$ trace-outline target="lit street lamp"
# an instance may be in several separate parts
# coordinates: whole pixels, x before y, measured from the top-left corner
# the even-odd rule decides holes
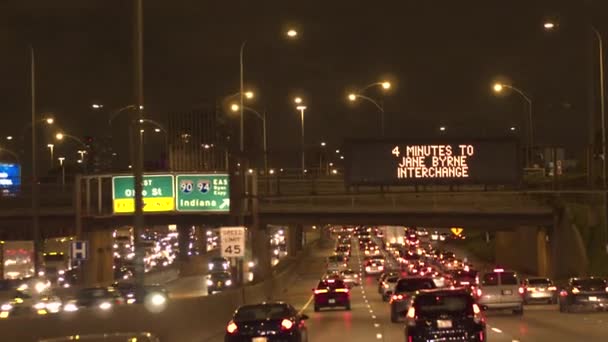
[[[88,148],[87,144],[85,143],[80,139],[72,135],[61,132],[57,133],[56,133],[55,137],[57,141],[62,141],[67,138],[68,139],[72,140],[78,143],[86,148]]]
[[[377,107],[380,113],[381,125],[381,133],[383,137],[385,134],[385,111],[383,107],[375,100],[370,97],[364,95],[365,90],[375,86],[380,86],[383,90],[387,90],[391,88],[391,83],[387,81],[378,82],[372,83],[357,91],[352,93],[348,94],[348,101],[355,102],[359,98],[367,101],[371,103]]]
[[[58,158],[62,172],[62,187],[65,191],[65,164],[64,166],[65,157],[60,157]]]
[[[51,166],[50,164],[51,169],[53,168],[54,160],[54,144],[47,144],[48,149],[49,147],[50,155],[50,160]]]
[[[301,157],[301,166],[304,173],[305,173],[305,137],[305,132],[304,117],[305,111],[307,107],[303,105],[299,105],[295,108],[300,111],[301,121],[301,146],[302,150]],[[297,104],[301,104],[302,103],[302,99],[298,97],[298,98],[294,99]]]
[[[534,139],[533,136],[533,129],[532,106],[532,101],[530,97],[520,89],[511,85],[500,83],[494,83],[493,88],[494,92],[498,93],[502,92],[505,88],[510,89],[514,91],[518,94],[527,102],[528,106],[528,140],[527,144],[528,146],[528,150],[526,154],[526,166],[527,168],[531,167],[532,154],[533,144]]]
[[[267,132],[266,117],[266,113],[264,110],[263,115],[254,109],[246,106],[243,109],[248,111],[256,115],[262,121],[263,125],[263,142],[264,164],[264,170],[266,175],[268,172],[268,163],[267,140]],[[234,113],[240,110],[239,105],[235,104],[231,104],[231,109]]]

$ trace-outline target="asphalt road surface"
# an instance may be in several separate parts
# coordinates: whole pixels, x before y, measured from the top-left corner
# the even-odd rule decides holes
[[[122,331],[150,331],[159,335],[163,341],[187,342],[192,341],[218,342],[223,340],[224,324],[217,324],[210,329],[207,323],[214,314],[214,307],[209,307],[201,297],[174,300],[164,313],[158,314],[147,313],[141,306],[120,307],[108,313],[88,312],[79,312],[74,315],[63,315],[33,318],[17,318],[0,321],[0,341],[35,341],[40,337],[44,337],[82,333]],[[375,277],[364,277],[363,285],[351,290],[352,311],[324,309],[315,314],[311,301],[312,291],[324,270],[324,259],[332,250],[317,250],[308,257],[298,271],[298,276],[293,286],[277,297],[291,303],[311,317],[307,322],[311,342],[353,341],[358,342],[381,341],[404,341],[403,324],[390,323],[388,303],[382,301],[377,291]],[[555,305],[527,305],[523,317],[515,317],[508,313],[494,312],[487,313],[488,341],[528,341],[533,342],[586,341],[608,342],[608,313],[589,312],[568,314],[559,313]],[[350,265],[353,269],[362,272],[360,261],[362,257],[354,247]],[[214,337],[208,338],[212,329]]]

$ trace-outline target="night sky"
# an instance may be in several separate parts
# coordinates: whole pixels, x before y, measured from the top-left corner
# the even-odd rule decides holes
[[[439,137],[438,126],[446,125],[448,135],[475,137],[506,136],[513,125],[521,132],[525,112],[523,100],[513,93],[496,96],[490,89],[494,80],[506,81],[526,91],[533,98],[536,139],[538,144],[567,146],[577,150],[587,142],[590,105],[590,76],[595,74],[597,59],[589,26],[591,22],[608,38],[608,1],[587,1],[581,0],[469,1],[465,0],[371,1],[354,0],[262,1],[145,0],[145,96],[146,116],[165,121],[167,113],[189,109],[199,104],[214,104],[219,98],[238,91],[238,54],[241,41],[248,40],[245,52],[245,82],[260,95],[249,106],[268,111],[270,150],[298,148],[301,122],[292,100],[297,94],[306,100],[306,143],[314,146],[322,140],[335,147],[348,137],[379,137],[378,111],[369,103],[348,104],[347,91],[387,78],[395,86],[385,95],[377,88],[365,94],[384,101],[389,137]],[[3,0],[0,4],[0,107],[2,144],[19,151],[18,140],[5,142],[5,135],[17,136],[29,119],[29,76],[28,43],[37,51],[38,112],[54,112],[58,123],[67,132],[80,137],[107,133],[107,113],[90,110],[91,103],[103,103],[106,108],[118,108],[132,103],[131,25],[132,9],[129,0]],[[546,18],[556,19],[561,25],[552,33],[543,31],[542,24]],[[284,32],[294,26],[301,34],[297,40],[287,40]],[[115,135],[126,135],[125,118],[114,125]],[[57,153],[76,157],[75,146],[66,144]],[[127,152],[126,146],[118,154]]]

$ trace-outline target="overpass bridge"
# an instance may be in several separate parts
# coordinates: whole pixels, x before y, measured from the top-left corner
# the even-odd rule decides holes
[[[561,191],[521,189],[498,186],[350,187],[339,177],[258,177],[247,174],[243,191],[237,196],[231,195],[232,209],[230,213],[171,212],[144,214],[148,226],[174,224],[181,226],[203,225],[208,226],[236,225],[236,217],[242,215],[246,226],[251,227],[253,232],[261,232],[264,240],[265,226],[271,224],[289,225],[294,228],[296,239],[293,243],[298,245],[303,226],[332,224],[407,225],[413,226],[446,227],[458,226],[485,231],[497,231],[498,246],[503,249],[496,253],[507,263],[519,256],[512,252],[518,240],[540,241],[521,254],[530,254],[520,261],[535,260],[537,274],[548,274],[556,272],[555,264],[563,264],[562,259],[569,259],[571,271],[587,258],[585,248],[557,203],[563,196],[603,196],[603,191]],[[42,185],[40,220],[44,237],[89,234],[102,234],[116,227],[132,224],[132,215],[113,214],[111,175],[83,176],[70,188]],[[2,239],[28,239],[32,214],[30,196],[25,188],[18,196],[0,198],[0,230]],[[255,253],[269,253],[261,241]],[[564,256],[563,250],[571,251]]]

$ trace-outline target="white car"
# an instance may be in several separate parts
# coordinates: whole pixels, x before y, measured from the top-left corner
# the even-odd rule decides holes
[[[382,300],[384,301],[388,301],[393,293],[394,293],[395,287],[399,279],[399,276],[392,276],[384,279],[381,284],[381,288]]]
[[[356,272],[351,269],[347,269],[340,272],[340,275],[345,284],[349,287],[356,286],[360,285],[360,281],[359,276]]]
[[[432,241],[438,241],[439,239],[439,233],[436,231],[434,231],[430,236]]]

